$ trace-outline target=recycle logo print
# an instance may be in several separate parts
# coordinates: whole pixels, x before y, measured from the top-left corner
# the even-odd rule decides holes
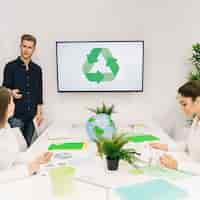
[[[111,81],[114,80],[117,75],[119,70],[119,66],[117,62],[117,59],[113,57],[109,49],[107,48],[93,48],[87,56],[87,58],[84,64],[83,65],[83,72],[88,81],[95,82],[99,83],[107,81]],[[96,63],[98,63],[98,58],[101,54],[102,55],[106,62],[106,68],[107,66],[110,70],[110,72],[102,73],[101,71],[97,70],[95,73],[91,71],[95,64]]]

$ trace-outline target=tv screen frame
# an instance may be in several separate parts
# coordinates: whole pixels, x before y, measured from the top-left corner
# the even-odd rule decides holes
[[[56,41],[56,58],[57,82],[57,92],[60,93],[78,93],[76,92],[85,93],[85,92],[92,93],[94,92],[99,93],[105,93],[109,92],[116,93],[118,92],[123,93],[129,92],[140,93],[144,92],[144,40],[103,40],[105,41],[98,40],[78,41],[70,40],[72,41]],[[113,43],[125,43],[123,42],[132,43],[141,43],[142,45],[142,72],[141,76],[142,76],[141,90],[60,90],[59,85],[59,79],[58,54],[58,44],[63,43],[99,43],[97,42],[104,43],[108,43],[106,42]]]

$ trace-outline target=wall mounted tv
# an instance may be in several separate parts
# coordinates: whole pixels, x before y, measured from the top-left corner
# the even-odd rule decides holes
[[[58,92],[143,92],[144,57],[144,41],[57,41],[56,44],[57,68],[57,76]]]

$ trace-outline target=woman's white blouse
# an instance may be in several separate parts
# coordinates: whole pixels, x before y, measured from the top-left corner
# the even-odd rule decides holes
[[[174,146],[169,147],[169,151],[177,151],[181,152],[183,151],[187,152],[192,161],[191,163],[187,163],[180,161],[178,161],[178,164],[179,168],[184,170],[185,169],[193,171],[195,173],[200,174],[200,120],[196,117],[195,117],[187,135],[188,136],[184,138],[184,140],[179,142]]]
[[[27,148],[25,140],[23,136],[18,128],[12,128],[7,124],[5,128],[1,128],[0,131],[0,182],[7,181],[11,180],[9,179],[14,179],[22,177],[29,175],[28,174],[27,166],[25,164],[15,165],[15,164],[21,156],[22,152],[26,150]]]

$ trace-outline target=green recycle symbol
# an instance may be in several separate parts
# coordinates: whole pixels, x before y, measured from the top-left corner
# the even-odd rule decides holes
[[[87,58],[84,64],[83,65],[83,72],[88,81],[94,82],[101,83],[99,82],[112,81],[116,77],[119,70],[119,66],[116,59],[113,57],[109,49],[107,48],[93,48],[87,56]],[[94,65],[94,64],[98,62],[98,58],[101,53],[106,62],[106,65],[109,69],[110,67],[111,72],[107,73],[103,73],[98,70],[98,71],[94,73],[90,72]]]

